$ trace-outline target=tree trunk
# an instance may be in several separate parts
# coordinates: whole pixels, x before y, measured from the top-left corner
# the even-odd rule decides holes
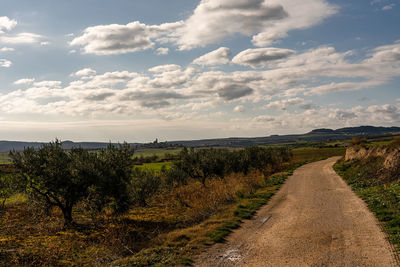
[[[5,197],[2,202],[0,210],[4,210],[5,209],[5,205],[6,199]]]
[[[68,228],[72,226],[73,225],[72,212],[72,206],[69,206],[62,208],[62,210],[64,218],[64,228]]]

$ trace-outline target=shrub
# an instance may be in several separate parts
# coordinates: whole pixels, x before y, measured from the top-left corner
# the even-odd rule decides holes
[[[164,165],[161,170],[161,174],[165,177],[165,184],[168,186],[175,186],[186,185],[188,176],[186,172],[182,169],[178,167],[176,166],[178,165],[173,165],[170,169],[166,169]]]
[[[392,148],[396,148],[400,146],[400,136],[396,136],[392,142],[391,141],[390,147]]]
[[[353,137],[351,142],[353,146],[354,145],[365,145],[363,144],[367,143],[367,139],[365,138],[363,138]]]

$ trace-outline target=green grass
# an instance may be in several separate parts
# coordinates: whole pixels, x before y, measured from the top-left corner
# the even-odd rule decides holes
[[[11,158],[9,157],[9,153],[7,152],[0,152],[0,164],[6,164],[11,162]]]
[[[239,228],[240,226],[241,221],[237,219],[233,221],[231,221],[225,222],[223,225],[218,227],[213,231],[206,233],[206,236],[210,238],[213,242],[221,242],[225,241],[225,237],[231,233],[232,231],[233,230]]]
[[[183,149],[181,148],[175,148],[169,149],[165,148],[165,149],[152,148],[149,148],[145,149],[141,149],[135,150],[134,155],[135,156],[140,156],[142,155],[144,157],[151,156],[155,155],[159,157],[163,157],[166,153],[171,154],[177,154]]]
[[[135,165],[135,167],[142,169],[147,169],[152,170],[156,172],[160,172],[163,166],[168,169],[171,168],[172,164],[172,162],[170,161],[166,162],[162,162],[150,163],[145,163],[141,165]]]
[[[296,148],[292,150],[293,156],[293,160],[296,162],[303,162],[307,161],[310,162],[327,158],[335,156],[344,156],[346,149],[347,148],[341,147],[324,148],[308,147],[304,147],[302,148]]]
[[[6,200],[5,205],[8,206],[16,205],[20,204],[25,203],[28,199],[27,195],[23,193],[17,193]]]
[[[393,142],[393,138],[392,140],[382,141],[373,141],[366,144],[366,146],[385,146],[389,145]]]
[[[351,162],[339,161],[334,167],[336,171],[367,204],[370,210],[375,214],[376,218],[380,221],[388,235],[390,240],[395,246],[400,253],[400,181],[393,181],[389,183],[381,183],[376,179],[380,176],[376,174],[382,164],[382,160],[378,158],[362,161],[355,161]]]
[[[235,211],[234,210],[234,215],[239,218],[244,219],[251,219],[255,214],[258,209],[265,204],[266,204],[269,199],[270,198],[255,198],[257,199],[253,199],[247,204],[243,204],[239,205]]]

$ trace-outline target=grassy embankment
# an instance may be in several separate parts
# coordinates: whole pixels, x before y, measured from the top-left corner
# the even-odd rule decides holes
[[[294,158],[281,173],[265,177],[261,172],[252,172],[247,175],[232,174],[222,179],[208,179],[205,187],[198,182],[192,182],[180,187],[160,192],[151,199],[147,207],[133,207],[128,214],[121,216],[112,216],[106,212],[94,220],[79,206],[74,209],[74,219],[80,225],[76,229],[62,230],[62,215],[58,209],[50,210],[51,216],[41,214],[31,205],[27,205],[27,196],[19,195],[8,200],[5,213],[0,216],[0,262],[16,265],[55,265],[59,266],[106,265],[128,265],[147,266],[151,265],[166,266],[191,264],[191,257],[203,248],[224,240],[225,236],[238,227],[243,220],[251,218],[259,207],[268,201],[294,169],[306,161],[312,161],[332,156],[344,154],[343,148],[330,148],[325,149],[303,148],[293,150]]]
[[[336,163],[334,167],[337,172],[367,204],[370,210],[375,214],[377,219],[381,222],[384,230],[388,235],[389,239],[396,249],[397,254],[400,252],[400,174],[391,172],[391,170],[385,170],[383,164],[385,160],[381,157],[370,157],[364,159],[345,161],[343,159]],[[372,146],[379,145],[375,143]],[[369,143],[365,146],[371,146]],[[400,146],[396,146],[398,150]]]

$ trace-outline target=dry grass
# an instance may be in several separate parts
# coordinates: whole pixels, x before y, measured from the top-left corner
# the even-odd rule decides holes
[[[31,209],[22,195],[8,201],[6,211],[0,218],[0,265],[72,266],[94,266],[116,264],[114,265],[145,266],[153,265],[162,266],[172,266],[191,263],[189,257],[205,247],[214,243],[208,234],[222,229],[228,232],[238,221],[235,211],[241,206],[241,212],[250,212],[267,201],[261,196],[269,196],[279,188],[285,173],[277,178],[278,183],[267,181],[261,172],[253,172],[246,175],[232,174],[222,179],[216,178],[208,179],[205,186],[196,181],[189,181],[187,185],[173,188],[167,188],[150,200],[147,207],[133,207],[125,216],[114,216],[105,212],[94,220],[79,207],[75,208],[73,216],[78,225],[76,229],[62,231],[63,219],[59,210],[52,209],[50,216],[38,216],[37,210]],[[293,161],[313,160],[319,157],[327,157],[340,152],[331,150],[323,153],[313,150],[295,152],[298,158]]]
[[[205,186],[196,181],[184,186],[178,187],[171,190],[167,190],[156,198],[154,201],[168,203],[172,209],[181,209],[181,222],[188,224],[199,222],[207,218],[216,213],[221,205],[235,202],[238,198],[247,196],[254,192],[259,188],[265,185],[265,178],[263,174],[259,172],[252,172],[248,175],[236,174],[229,175],[223,179],[217,178],[207,180]]]
[[[62,230],[62,213],[56,208],[52,210],[50,216],[38,216],[37,210],[28,207],[25,195],[18,195],[9,200],[6,211],[0,219],[0,263],[9,263],[13,265],[28,265],[87,266],[107,264],[115,260],[129,256],[149,247],[156,247],[164,244],[175,247],[185,243],[185,247],[193,249],[194,244],[206,244],[211,242],[204,234],[225,220],[217,218],[227,212],[233,215],[234,204],[239,197],[247,196],[266,183],[264,177],[261,173],[255,172],[245,176],[238,174],[233,174],[223,179],[216,178],[208,180],[205,186],[197,182],[192,182],[188,185],[167,190],[154,197],[149,207],[133,207],[127,215],[116,217],[104,214],[93,221],[85,214],[81,212],[79,205],[74,211],[74,217],[79,226],[75,229],[66,231]],[[217,216],[201,226],[199,223],[213,216]]]

